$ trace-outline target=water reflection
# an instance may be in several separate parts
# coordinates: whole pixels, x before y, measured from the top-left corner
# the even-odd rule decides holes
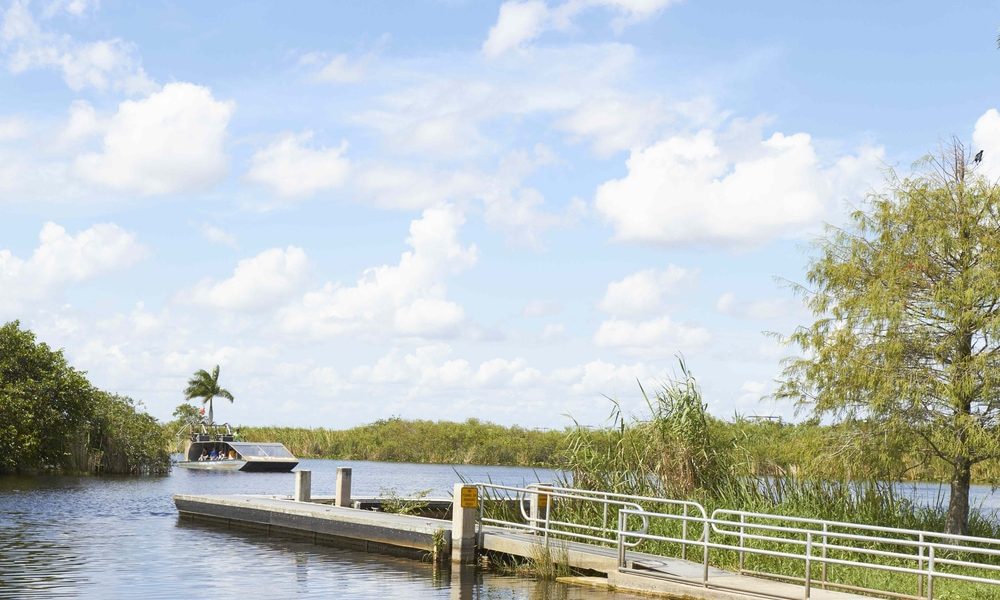
[[[30,478],[0,477],[0,598],[142,598],[249,597],[253,598],[324,597],[391,600],[397,598],[597,599],[626,598],[630,596],[510,577],[438,568],[428,563],[315,545],[311,542],[180,520],[170,497],[176,493],[291,493],[295,483],[293,474],[209,473],[176,469],[170,476],[153,478],[43,477]],[[447,495],[458,478],[455,468],[445,465],[404,465],[361,462],[303,461],[313,472],[314,492],[332,494],[337,466],[353,467],[356,496],[376,495],[385,488],[404,494],[426,489],[439,496]],[[514,485],[552,479],[552,472],[508,468],[457,467],[458,473],[471,480],[487,480]]]

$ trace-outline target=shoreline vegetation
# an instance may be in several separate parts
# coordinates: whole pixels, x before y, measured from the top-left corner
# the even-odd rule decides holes
[[[62,353],[36,341],[34,334],[13,321],[0,326],[0,474],[49,472],[121,474],[165,474],[170,468],[167,431],[157,420],[143,411],[140,403],[128,397],[103,391],[92,385],[83,373],[69,365]]]
[[[238,426],[242,438],[248,441],[279,441],[301,458],[313,458],[435,464],[471,464],[565,469],[574,447],[584,444],[610,451],[621,431],[620,415],[612,426],[598,428],[571,426],[561,429],[534,429],[517,426],[507,426],[471,419],[461,422],[400,419],[396,417],[347,429],[306,428],[263,426]],[[865,438],[864,424],[823,425],[812,421],[793,423],[736,417],[732,420],[724,420],[705,414],[705,420],[712,439],[722,445],[739,449],[748,472],[758,476],[852,481],[865,479],[879,468],[901,482],[947,482],[947,465],[921,455],[915,439],[909,446],[899,442],[891,455],[858,444]],[[1000,480],[1000,461],[979,463],[973,471],[973,484],[996,485]],[[642,429],[652,426],[648,420],[636,418],[630,426]]]

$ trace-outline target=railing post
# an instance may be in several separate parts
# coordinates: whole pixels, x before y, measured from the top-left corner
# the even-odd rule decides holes
[[[309,502],[311,499],[311,470],[300,470],[295,473],[294,501]]]
[[[479,508],[478,488],[457,483],[453,489],[453,513],[451,537],[451,559],[453,563],[472,564],[475,560],[476,524],[478,518]]]
[[[703,520],[703,533],[702,537],[703,543],[703,583],[704,587],[708,588],[709,560],[709,520],[707,516]]]
[[[827,535],[828,531],[828,525],[825,521],[823,524],[822,551],[821,555],[823,560],[821,567],[822,581],[822,589],[826,590],[827,578],[827,549],[828,539]]]
[[[618,526],[617,530],[618,542],[618,567],[620,569],[625,567],[625,552],[624,537],[625,523],[628,516],[619,510],[618,515]]]
[[[739,573],[743,574],[745,566],[745,513],[740,513],[740,528],[739,543],[740,547],[739,556]]]
[[[811,593],[811,564],[812,542],[812,531],[807,532],[805,564],[805,580],[804,599],[809,600]]]
[[[682,531],[681,554],[681,559],[686,561],[686,542],[688,527],[688,506],[685,504],[683,508]]]
[[[540,522],[544,520],[547,526],[549,507],[551,497],[547,494],[541,491],[542,487],[534,487],[535,491],[531,495],[529,501],[529,519],[531,527],[536,531],[540,526]],[[547,529],[545,533],[547,537]]]
[[[334,505],[340,507],[347,507],[351,506],[351,494],[352,468],[344,467],[337,468],[336,477],[335,500]]]
[[[935,557],[934,546],[931,544],[928,548],[928,562],[927,585],[927,600],[933,600],[933,578],[935,563]]]
[[[923,572],[924,566],[924,554],[925,550],[924,545],[924,534],[919,534],[918,559],[918,569]],[[923,595],[924,581],[924,575],[922,572],[918,574],[918,586],[917,595],[918,597]]]

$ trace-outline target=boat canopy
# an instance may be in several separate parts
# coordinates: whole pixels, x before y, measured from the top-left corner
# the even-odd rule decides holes
[[[295,459],[294,455],[280,443],[264,443],[242,442],[227,442],[228,445],[239,453],[244,459],[259,458],[272,458]]]

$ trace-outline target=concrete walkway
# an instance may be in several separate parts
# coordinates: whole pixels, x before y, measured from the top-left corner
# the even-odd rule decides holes
[[[747,576],[709,567],[707,588],[703,583],[703,564],[694,562],[632,551],[628,553],[631,568],[619,572],[617,549],[585,543],[550,538],[547,552],[551,559],[577,569],[584,569],[605,573],[608,577],[564,578],[566,582],[592,586],[612,587],[624,590],[710,600],[744,600],[748,598],[775,598],[802,599],[806,598],[804,586]],[[546,551],[541,537],[528,532],[520,533],[500,528],[486,527],[483,531],[482,539],[483,549],[533,559],[545,556]],[[824,590],[814,583],[809,597],[813,600],[870,600],[870,597],[830,590]]]
[[[353,549],[422,559],[437,551],[450,556],[452,521],[331,506],[327,499],[315,498],[316,502],[297,502],[286,496],[232,495],[197,495],[177,494],[174,500],[181,517],[202,519],[266,531],[278,531],[323,543]],[[739,575],[710,567],[708,588],[702,583],[703,567],[700,563],[629,551],[630,568],[619,571],[617,549],[578,542],[550,539],[547,552],[542,537],[532,533],[485,526],[480,535],[480,549],[536,560],[546,558],[576,568],[606,574],[606,577],[582,577],[566,578],[567,583],[606,587],[679,598],[714,600],[744,600],[754,598],[786,598],[794,600],[806,598],[804,586]],[[809,597],[814,600],[864,600],[868,597],[822,589],[815,583]]]

